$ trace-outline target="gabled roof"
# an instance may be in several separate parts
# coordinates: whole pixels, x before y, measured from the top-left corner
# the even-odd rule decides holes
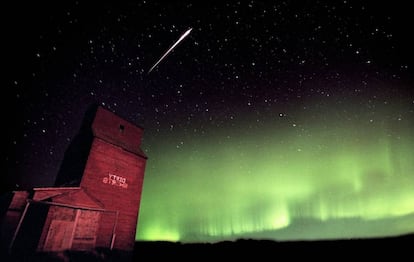
[[[78,187],[48,187],[46,188],[35,188],[33,189],[35,192],[32,199],[36,201],[44,201],[48,200],[48,201],[61,204],[74,205],[86,207],[91,208],[104,208],[104,206],[99,200],[88,193],[84,188]]]

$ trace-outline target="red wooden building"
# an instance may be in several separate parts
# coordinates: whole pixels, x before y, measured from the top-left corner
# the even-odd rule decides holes
[[[98,247],[128,251],[132,251],[135,243],[135,237],[147,156],[140,149],[143,132],[142,128],[132,124],[106,109],[98,105],[85,115],[85,120],[80,132],[66,152],[62,165],[56,180],[56,187],[36,188],[30,191],[18,191],[14,193],[2,225],[3,234],[2,238],[7,240],[9,250],[13,252],[19,252],[19,250],[34,251],[92,250]]]

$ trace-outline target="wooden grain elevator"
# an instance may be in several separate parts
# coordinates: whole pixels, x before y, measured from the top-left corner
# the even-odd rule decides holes
[[[144,129],[131,123],[112,112],[100,106],[94,106],[86,113],[80,132],[73,140],[66,152],[56,179],[56,184],[52,187],[33,188],[32,190],[14,192],[2,226],[8,234],[2,236],[8,243],[8,248],[12,251],[57,252],[65,250],[91,250],[98,247],[128,251],[132,251],[134,247],[136,230],[137,225],[147,157],[141,149],[141,142]]]

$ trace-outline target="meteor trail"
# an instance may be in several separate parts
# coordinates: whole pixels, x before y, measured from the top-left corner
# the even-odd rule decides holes
[[[157,62],[149,69],[148,74],[166,57],[175,47],[176,46],[191,32],[192,28],[190,28],[171,46]]]

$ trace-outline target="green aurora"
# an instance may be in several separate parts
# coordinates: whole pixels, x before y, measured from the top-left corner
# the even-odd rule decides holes
[[[385,99],[375,102],[375,112],[366,109],[366,105],[356,102],[345,105],[323,104],[315,102],[302,105],[300,109],[269,113],[258,118],[254,113],[244,115],[215,127],[205,128],[205,132],[196,136],[185,131],[176,129],[161,134],[152,141],[145,141],[146,145],[151,144],[144,185],[136,239],[144,241],[164,240],[186,242],[212,242],[242,238],[284,240],[321,239],[388,236],[414,232],[414,146],[412,110],[414,101],[402,98],[391,101]]]

